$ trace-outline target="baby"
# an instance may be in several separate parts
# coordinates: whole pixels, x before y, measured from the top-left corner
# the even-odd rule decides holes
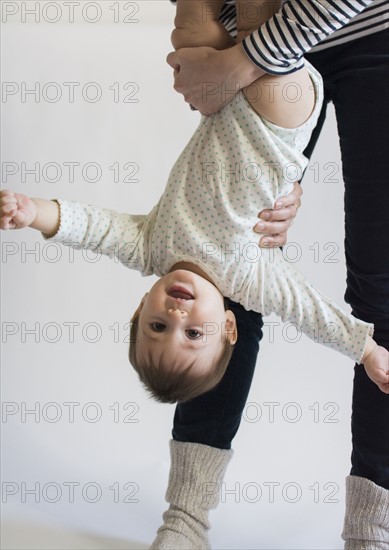
[[[322,103],[322,85],[320,75],[306,62],[306,67],[296,73],[280,77],[267,75],[237,94],[236,98],[217,114],[202,118],[199,126],[172,169],[166,188],[158,203],[148,215],[130,215],[75,202],[34,199],[6,190],[0,193],[0,229],[31,227],[41,231],[44,238],[80,249],[87,248],[117,258],[127,267],[140,271],[143,276],[155,274],[160,278],[143,298],[132,318],[130,360],[141,380],[156,399],[166,402],[186,401],[215,387],[225,372],[238,336],[234,314],[225,308],[224,297],[228,297],[247,308],[267,315],[274,312],[284,320],[294,322],[310,338],[339,351],[355,361],[363,363],[369,376],[385,393],[389,393],[388,352],[372,340],[373,325],[362,321],[345,312],[313,287],[285,261],[279,249],[259,249],[253,239],[258,210],[271,207],[279,197],[289,193],[307,165],[307,160],[302,153],[316,124]],[[191,9],[191,23],[201,16],[196,6],[202,6],[200,28],[204,20],[203,3],[186,0],[178,4],[174,41],[185,40],[186,29],[177,24],[184,9]],[[210,27],[215,28],[221,3],[217,0],[204,3],[212,7]],[[299,95],[298,102],[289,100],[292,86]],[[241,34],[249,31],[242,25]]]

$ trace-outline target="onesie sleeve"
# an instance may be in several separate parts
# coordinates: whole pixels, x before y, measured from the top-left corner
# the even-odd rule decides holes
[[[266,315],[275,313],[285,322],[290,322],[296,325],[297,329],[314,341],[336,350],[359,363],[363,356],[368,337],[373,335],[374,325],[358,319],[343,310],[329,298],[317,290],[296,270],[283,258],[281,249],[261,249],[262,253],[258,268],[254,273],[239,299],[247,310],[252,309]]]
[[[149,248],[150,216],[142,215],[132,215],[124,213],[119,213],[113,210],[98,208],[91,205],[71,201],[55,200],[59,204],[60,214],[60,225],[56,234],[50,238],[43,236],[46,240],[57,242],[78,249],[87,249],[106,255],[112,259],[117,259],[127,267],[141,272],[150,271],[150,260],[151,254]]]

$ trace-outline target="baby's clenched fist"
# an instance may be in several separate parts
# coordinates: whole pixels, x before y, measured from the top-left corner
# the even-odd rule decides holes
[[[37,208],[33,201],[28,197],[22,194],[16,193],[5,189],[5,190],[0,191],[0,229],[6,230],[11,229],[20,229],[29,226],[34,220],[37,214]]]

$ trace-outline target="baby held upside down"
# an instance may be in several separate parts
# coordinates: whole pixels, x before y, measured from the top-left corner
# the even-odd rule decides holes
[[[212,389],[222,378],[239,335],[233,312],[225,307],[224,296],[264,315],[275,313],[285,321],[293,322],[311,339],[334,349],[363,364],[369,377],[385,393],[389,393],[389,353],[372,340],[373,326],[350,315],[317,290],[284,259],[279,249],[263,249],[258,256],[240,254],[253,250],[253,226],[259,210],[272,207],[278,198],[290,192],[290,184],[284,181],[282,167],[293,164],[301,172],[308,162],[302,153],[316,124],[321,105],[318,100],[309,118],[297,127],[282,128],[256,113],[243,93],[239,92],[236,99],[214,115],[202,118],[199,126],[172,169],[167,185],[157,205],[146,215],[132,215],[71,201],[34,199],[6,190],[0,192],[0,229],[31,227],[42,232],[44,238],[80,249],[88,248],[117,259],[130,268],[140,271],[143,276],[156,274],[160,278],[143,298],[132,318],[130,360],[142,381],[154,397],[164,402],[185,401]],[[262,166],[271,164],[276,167],[272,178],[264,169],[256,180],[226,174],[221,179],[218,169],[202,178],[205,163],[235,162],[242,168],[252,159]],[[316,97],[320,98],[320,77],[311,67],[310,76],[316,88]],[[239,254],[227,253],[226,243]]]

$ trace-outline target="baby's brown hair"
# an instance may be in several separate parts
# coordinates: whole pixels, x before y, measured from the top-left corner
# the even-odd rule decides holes
[[[137,353],[137,346],[140,314],[137,310],[131,321],[130,340],[129,359],[145,388],[150,392],[154,399],[164,403],[173,403],[188,401],[214,388],[222,379],[232,356],[234,345],[225,337],[222,350],[219,356],[208,370],[197,374],[193,368],[196,360],[181,368],[172,368],[173,364],[166,365],[162,354],[156,363],[150,351],[144,357],[139,357]]]

